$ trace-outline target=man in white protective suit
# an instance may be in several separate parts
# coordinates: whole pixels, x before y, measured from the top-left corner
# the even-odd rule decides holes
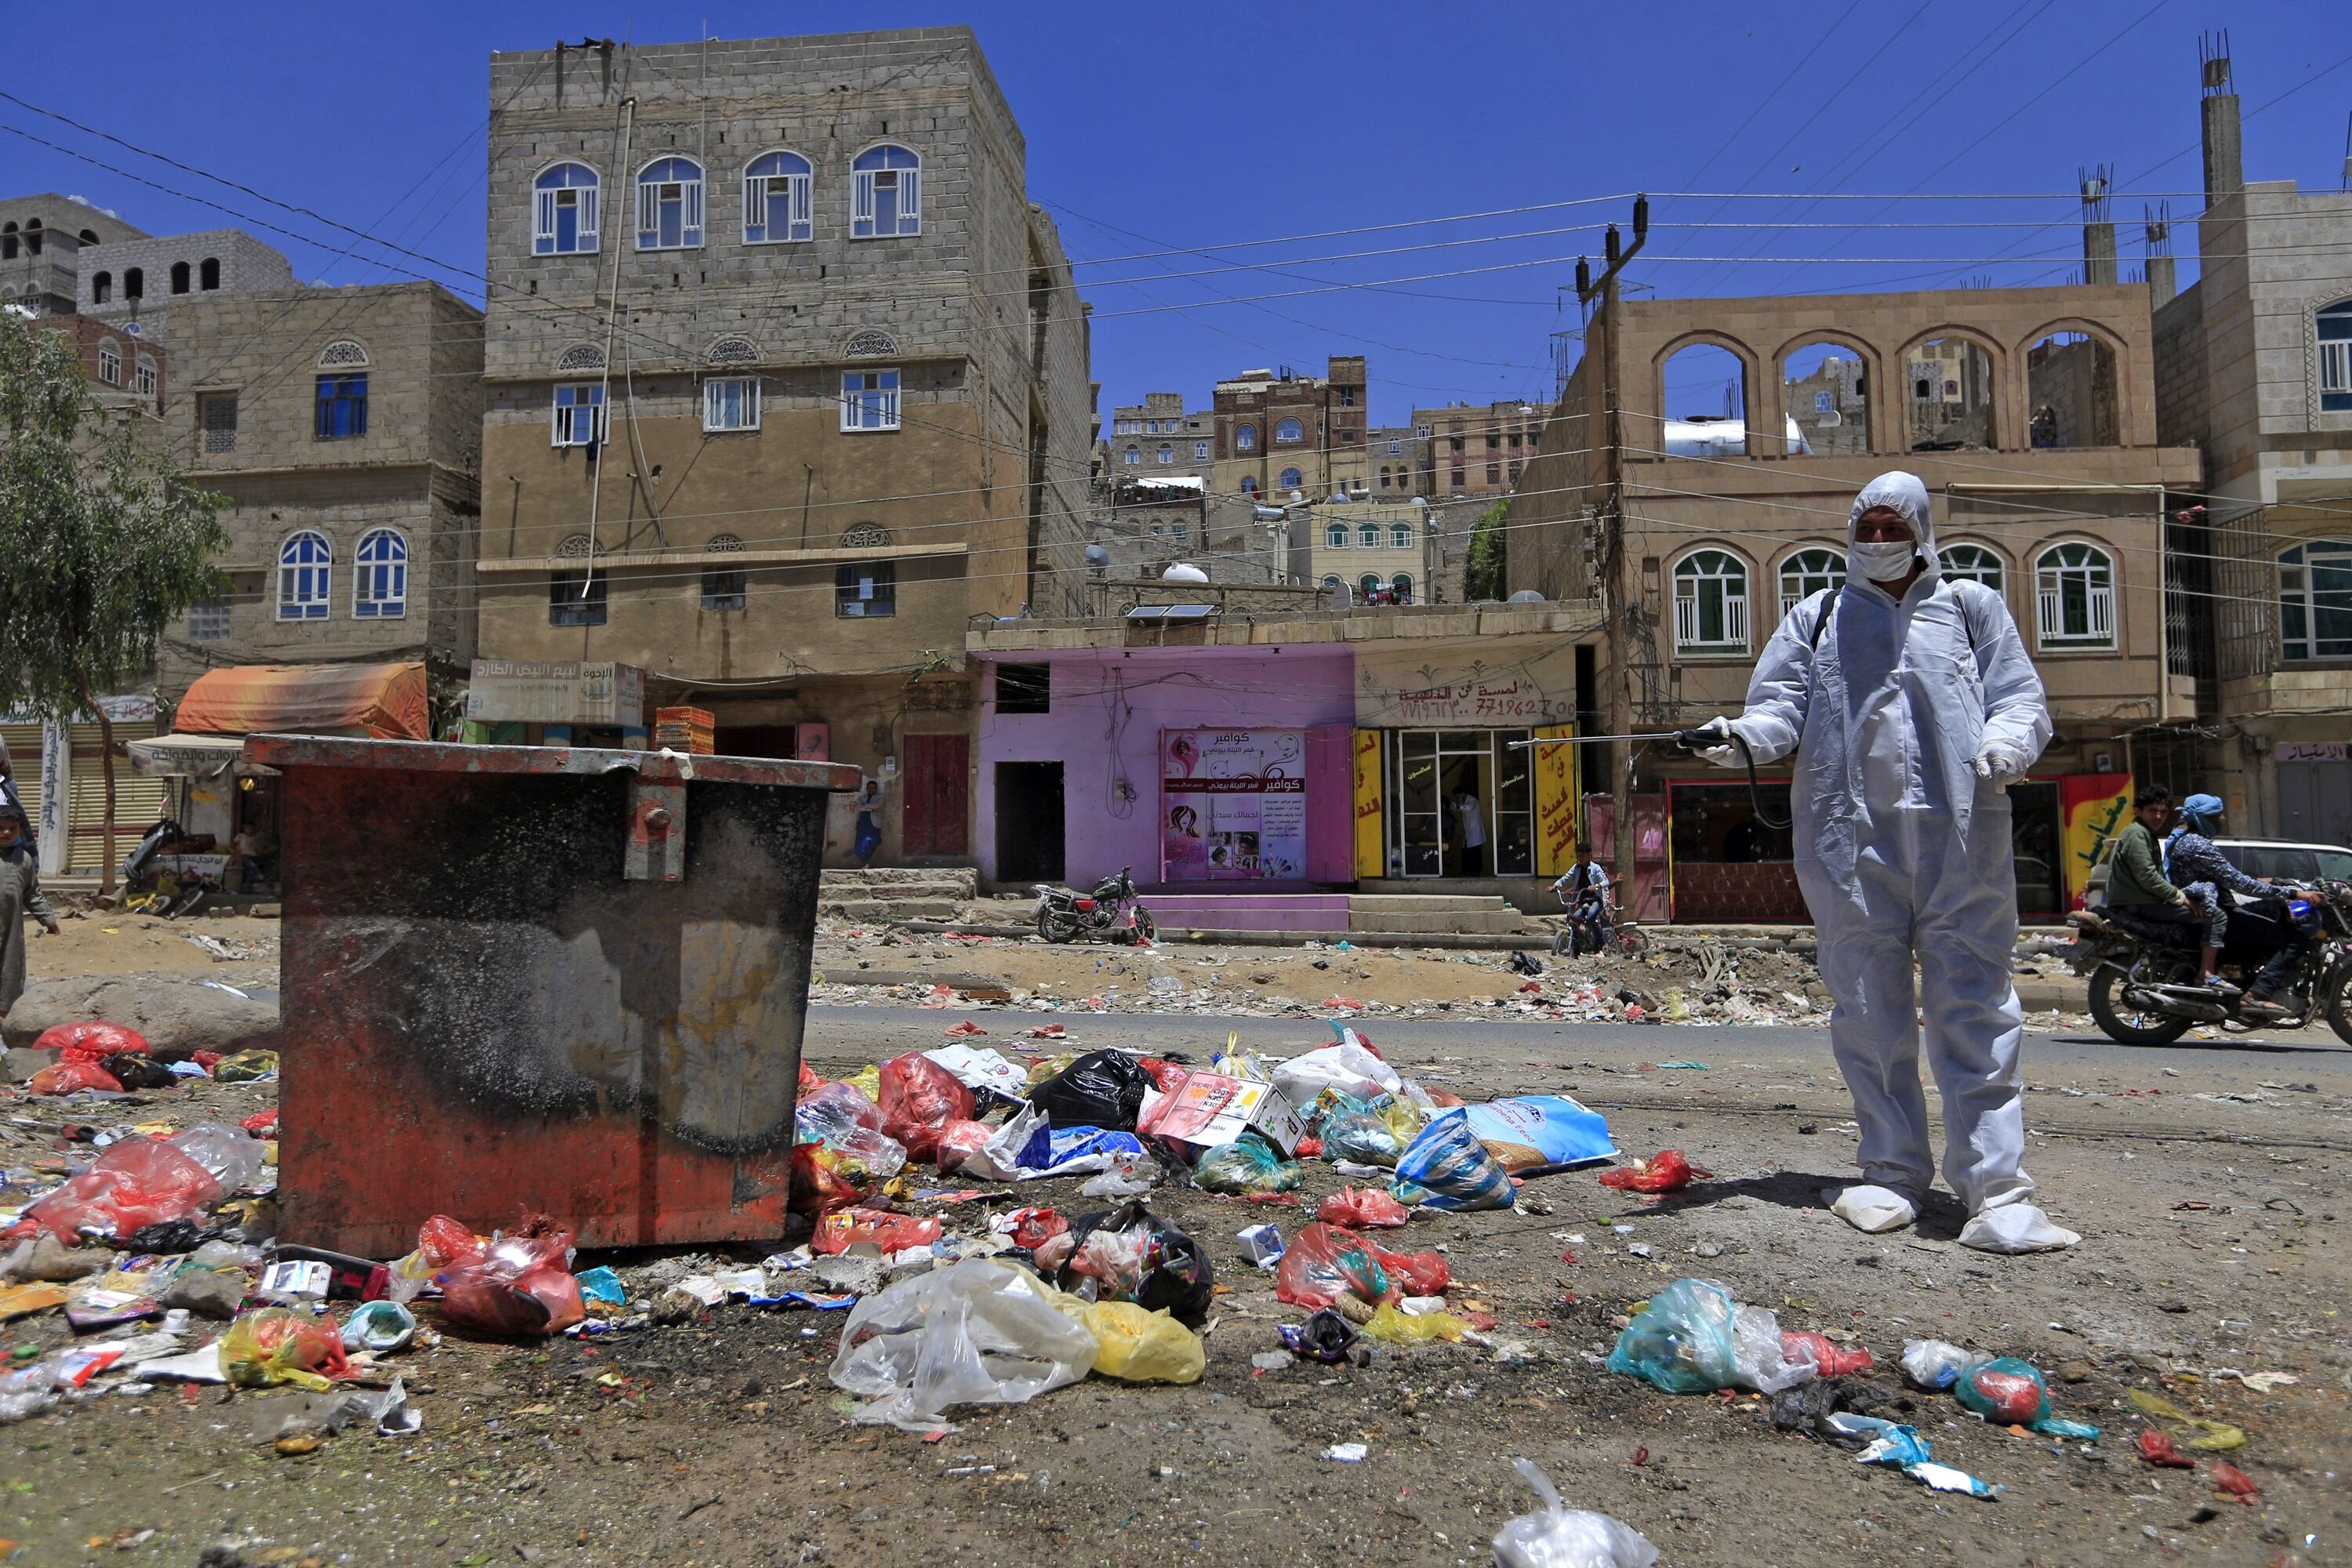
[[[2023,1167],[2021,1011],[2011,973],[2018,924],[2008,784],[2026,773],[2053,734],[2043,691],[2000,593],[1940,574],[1925,485],[1900,470],[1874,479],[1850,509],[1846,583],[1797,604],[1766,647],[1752,678],[1743,715],[1703,727],[1723,742],[1700,752],[1721,766],[1745,765],[1736,734],[1762,763],[1798,752],[1790,795],[1797,876],[1817,926],[1820,971],[1834,1003],[1829,1031],[1833,1053],[1855,1102],[1863,1183],[1824,1194],[1835,1213],[1865,1233],[1887,1232],[1912,1223],[1935,1172],[1920,1070],[1921,1020],[1947,1126],[1944,1175],[1970,1215],[1958,1240],[1982,1251],[2013,1253],[2068,1247],[2081,1239],[2043,1215]]]

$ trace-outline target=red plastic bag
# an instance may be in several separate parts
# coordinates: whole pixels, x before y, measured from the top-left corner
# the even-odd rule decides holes
[[[976,1121],[956,1120],[947,1123],[940,1131],[935,1154],[939,1170],[943,1173],[954,1172],[982,1149],[996,1132],[996,1129]]]
[[[58,1050],[62,1060],[80,1059],[93,1062],[109,1056],[125,1053],[151,1054],[149,1043],[137,1031],[114,1024],[100,1021],[87,1021],[50,1026],[37,1038],[32,1048],[38,1050]]]
[[[1323,1139],[1314,1136],[1299,1139],[1296,1150],[1296,1158],[1305,1160],[1321,1157],[1324,1152]]]
[[[2218,1490],[2249,1506],[2256,1506],[2261,1489],[2249,1475],[2226,1460],[2216,1460],[2212,1466],[2211,1478]]]
[[[886,1255],[928,1246],[940,1239],[944,1230],[938,1216],[917,1217],[874,1210],[852,1209],[827,1214],[819,1223],[810,1244],[814,1251],[840,1255],[855,1244],[872,1242]]]
[[[1138,1058],[1138,1064],[1153,1080],[1155,1086],[1162,1094],[1173,1094],[1181,1091],[1193,1070],[1157,1058],[1144,1057]]]
[[[274,1108],[244,1119],[239,1125],[247,1131],[258,1138],[271,1138],[277,1136],[279,1110]]]
[[[1469,1103],[1459,1096],[1441,1089],[1431,1088],[1424,1085],[1423,1090],[1433,1107],[1441,1109],[1461,1107]]]
[[[269,1308],[238,1318],[223,1339],[221,1360],[230,1383],[253,1388],[286,1383],[324,1393],[332,1383],[355,1376],[334,1321],[281,1308]]]
[[[803,1094],[817,1087],[824,1081],[804,1058],[799,1065],[797,1085],[798,1091]]]
[[[71,1244],[84,1226],[113,1237],[126,1237],[142,1227],[197,1213],[223,1196],[223,1185],[205,1167],[163,1140],[134,1134],[109,1146],[89,1166],[26,1210],[25,1219],[50,1230],[58,1239]]]
[[[79,1058],[67,1058],[37,1070],[26,1083],[27,1092],[36,1095],[63,1096],[85,1089],[121,1091],[123,1085],[96,1061]]]
[[[950,1121],[971,1121],[975,1102],[971,1089],[937,1063],[916,1052],[883,1063],[879,1070],[879,1104],[883,1117],[882,1131],[905,1146],[909,1160],[929,1162],[936,1158],[940,1130]]]
[[[2140,1432],[2137,1441],[2140,1456],[2149,1463],[2158,1467],[2194,1469],[2195,1460],[2179,1452],[2170,1433],[2152,1428]]]
[[[209,1074],[216,1064],[225,1058],[226,1053],[205,1050],[192,1052],[189,1059],[205,1069]]]
[[[791,1159],[788,1207],[793,1212],[814,1217],[857,1204],[865,1194],[858,1186],[835,1170],[835,1154],[822,1143],[795,1144]]]
[[[1368,1240],[1366,1244],[1404,1295],[1431,1296],[1442,1294],[1450,1283],[1450,1268],[1444,1255],[1433,1250],[1410,1253],[1391,1252]]]
[[[533,1215],[516,1232],[484,1243],[468,1232],[464,1239],[467,1249],[440,1272],[443,1314],[447,1323],[505,1336],[550,1335],[582,1321],[585,1309],[569,1268],[574,1231],[548,1215]],[[454,1232],[464,1228],[446,1216],[436,1216],[420,1235],[419,1248],[430,1259],[436,1253],[457,1247]]]
[[[1354,1229],[1404,1226],[1409,1221],[1410,1210],[1388,1192],[1373,1187],[1345,1186],[1338,1193],[1325,1199],[1318,1208],[1317,1218],[1328,1224]]]
[[[1068,1219],[1051,1207],[1025,1207],[999,1217],[991,1226],[1007,1235],[1014,1246],[1034,1251],[1052,1237],[1067,1233],[1071,1227]]]
[[[1850,1351],[1838,1347],[1819,1332],[1809,1331],[1784,1331],[1781,1335],[1784,1361],[1795,1362],[1809,1354],[1816,1364],[1819,1376],[1825,1379],[1872,1371],[1875,1359],[1866,1348]]]
[[[1310,1309],[1330,1308],[1343,1298],[1352,1298],[1370,1307],[1400,1299],[1402,1293],[1390,1277],[1369,1242],[1357,1234],[1319,1221],[1308,1225],[1282,1256],[1277,1275],[1277,1298],[1284,1302]]]
[[[1712,1175],[1691,1165],[1681,1151],[1665,1149],[1648,1160],[1637,1160],[1630,1165],[1611,1171],[1600,1176],[1601,1184],[1612,1188],[1645,1194],[1661,1194],[1677,1191],[1688,1185],[1694,1176]]]

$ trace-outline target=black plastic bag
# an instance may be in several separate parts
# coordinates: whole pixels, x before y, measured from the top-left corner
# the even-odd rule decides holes
[[[152,1089],[173,1087],[176,1078],[166,1066],[145,1053],[124,1052],[105,1058],[100,1065],[128,1090]]]
[[[184,1217],[151,1224],[141,1227],[122,1241],[124,1247],[133,1255],[176,1255],[193,1252],[207,1241],[221,1236],[225,1226],[201,1225],[193,1219]]]
[[[1277,1331],[1285,1347],[1298,1355],[1331,1364],[1346,1361],[1359,1339],[1358,1331],[1337,1312],[1328,1308],[1317,1310],[1302,1324],[1282,1324]]]
[[[1118,1051],[1100,1050],[1079,1057],[1066,1068],[1031,1091],[1028,1101],[1045,1112],[1055,1129],[1093,1126],[1111,1131],[1134,1131],[1146,1091],[1155,1087],[1152,1078],[1133,1057]]]
[[[1071,1224],[1072,1248],[1068,1258],[1058,1269],[1054,1282],[1064,1290],[1076,1290],[1089,1279],[1095,1283],[1095,1300],[1131,1300],[1149,1311],[1167,1310],[1180,1322],[1197,1330],[1206,1320],[1213,1291],[1213,1269],[1210,1259],[1192,1237],[1150,1210],[1142,1199],[1133,1199],[1118,1209],[1079,1216]],[[1107,1250],[1132,1260],[1113,1280],[1097,1262]],[[1099,1230],[1114,1247],[1089,1249],[1088,1242]]]

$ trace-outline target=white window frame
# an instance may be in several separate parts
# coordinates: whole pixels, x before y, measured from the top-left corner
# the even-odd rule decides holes
[[[1358,533],[1358,542],[1360,547],[1370,549],[1378,549],[1381,545],[1381,530],[1379,524],[1367,522],[1360,525]]]
[[[846,434],[899,430],[900,426],[901,375],[898,369],[843,371],[841,384],[841,430]]]
[[[852,238],[869,239],[919,236],[921,231],[921,157],[911,149],[896,142],[879,142],[862,150],[852,161]],[[894,192],[894,226],[885,232],[878,224],[878,179],[887,174]],[[889,161],[892,153],[902,154],[908,161],[901,163]]]
[[[2315,331],[2318,359],[2317,367],[2318,389],[2324,412],[2339,412],[2352,407],[2352,300],[2343,300],[2315,310]],[[2331,398],[2341,400],[2331,409],[2326,403]]]
[[[557,447],[599,447],[606,439],[609,425],[609,409],[605,402],[604,384],[598,382],[556,384],[551,395],[551,446]],[[583,406],[592,409],[594,413],[584,432],[577,413]]]
[[[681,154],[672,154],[649,162],[639,170],[635,184],[635,248],[640,251],[685,250],[700,248],[704,237],[705,176],[700,163]],[[669,199],[663,193],[676,186],[679,238],[667,242],[661,236],[662,213]]]
[[[1163,466],[1172,465],[1174,461],[1174,452],[1171,447],[1164,443],[1156,449],[1156,459],[1158,464]]]
[[[1193,443],[1193,460],[1198,461],[1209,460],[1210,456],[1210,443],[1203,439]]]
[[[285,537],[278,549],[276,617],[280,622],[328,619],[331,614],[333,554],[331,542],[319,530],[299,530]],[[308,547],[316,544],[315,559]]]
[[[1410,524],[1399,523],[1391,525],[1390,533],[1391,548],[1395,549],[1409,549],[1412,547],[1412,531]]]
[[[104,384],[110,386],[120,386],[122,377],[122,356],[120,345],[110,339],[100,341],[97,355],[100,378]]]
[[[134,375],[134,389],[140,395],[154,395],[159,388],[158,370],[155,361],[142,353],[136,357]]]
[[[1286,418],[1276,423],[1274,428],[1273,441],[1276,446],[1304,444],[1304,425],[1298,420]],[[1286,430],[1292,432],[1289,436],[1283,433]]]
[[[1943,545],[1938,551],[1938,564],[1944,578],[1954,581],[1976,581],[2006,596],[2006,563],[1998,552],[1973,541],[1961,540]],[[1964,564],[1958,559],[1962,552],[1972,552],[1977,558]]]
[[[747,163],[742,181],[742,237],[747,246],[804,243],[813,240],[813,163],[805,156],[781,147],[758,155]],[[778,203],[784,208],[782,223],[775,222]]]
[[[1256,431],[1254,424],[1243,423],[1235,427],[1235,443],[1237,451],[1247,452],[1256,450]]]
[[[2113,554],[2102,546],[2084,540],[2061,540],[2045,546],[2034,556],[2038,643],[2045,652],[2111,651],[2118,647],[2116,604],[2116,567]],[[2077,576],[2083,577],[2087,629],[2080,635],[2067,633],[2063,625],[2067,579]],[[2069,562],[2057,559],[2069,551],[2088,552],[2086,560]],[[2104,570],[2105,583],[2095,580]]]
[[[534,176],[532,196],[532,253],[536,256],[595,254],[600,248],[600,222],[601,176],[593,167],[573,158],[552,163]],[[574,244],[568,249],[558,247],[558,215],[563,191],[575,192],[572,204],[576,213]],[[589,176],[585,184],[569,181],[553,186],[543,184],[550,176],[566,169],[578,169]]]
[[[1703,547],[1688,552],[1674,563],[1671,572],[1674,595],[1675,639],[1677,655],[1692,657],[1735,657],[1748,654],[1749,647],[1748,612],[1750,568],[1741,557],[1719,547]],[[1721,583],[1723,639],[1705,642],[1700,637],[1700,584]],[[1728,570],[1714,569],[1718,563]]]
[[[410,552],[406,538],[397,529],[379,528],[366,532],[355,549],[352,579],[352,616],[358,619],[401,619],[405,617]]]
[[[1303,487],[1303,471],[1296,468],[1286,468],[1281,471],[1276,481],[1282,489],[1298,489]]]
[[[1842,587],[1846,577],[1843,552],[1829,545],[1817,543],[1801,546],[1784,557],[1778,569],[1780,616],[1784,619],[1795,606],[1819,589]]]
[[[1337,550],[1349,548],[1349,531],[1346,523],[1334,521],[1327,526],[1326,538],[1326,548]]]
[[[756,431],[761,427],[761,384],[758,376],[709,378],[703,383],[702,427],[706,433],[725,433]]]
[[[1139,448],[1130,446],[1123,449],[1122,456],[1124,466],[1136,467],[1141,465],[1141,454]]]
[[[2312,574],[2322,569],[2352,576],[2352,539],[2315,538],[2295,541],[2280,552],[2277,563],[2279,575],[2281,656],[2283,662],[2304,663],[2352,657],[2352,642],[2341,652],[2323,652],[2323,639],[2318,636],[2317,615],[2322,594],[2336,598],[2345,591],[2318,588]],[[2301,610],[2304,636],[2292,641],[2288,639],[2287,613],[2292,608]]]

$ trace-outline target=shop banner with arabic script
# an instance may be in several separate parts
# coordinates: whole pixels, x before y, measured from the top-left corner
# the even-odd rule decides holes
[[[1160,734],[1162,880],[1302,879],[1307,876],[1307,750],[1305,731],[1291,729],[1186,728],[1163,730]]]
[[[1491,648],[1474,658],[1467,649],[1424,649],[1395,654],[1359,652],[1355,721],[1362,728],[1526,728],[1575,722],[1574,647],[1557,645],[1517,657],[1500,657]]]
[[[2063,775],[2058,780],[2063,824],[2065,889],[2071,910],[2083,908],[2090,874],[2105,840],[2118,835],[2128,822],[2133,781],[2127,773]]]

